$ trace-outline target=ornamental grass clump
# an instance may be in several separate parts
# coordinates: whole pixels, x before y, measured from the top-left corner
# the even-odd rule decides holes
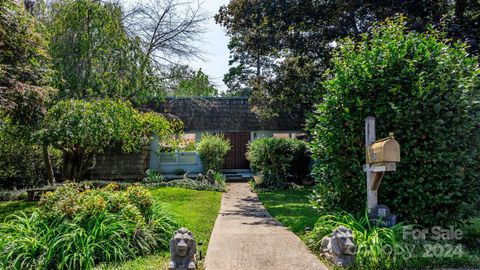
[[[383,228],[372,226],[369,222],[367,215],[357,218],[345,212],[340,214],[329,214],[321,216],[317,222],[313,231],[308,234],[308,242],[310,247],[317,252],[321,251],[322,238],[326,236],[330,236],[335,229],[342,225],[352,230],[357,247],[355,267],[359,269],[396,269],[396,267],[403,264],[408,255],[408,250],[410,243],[403,243],[403,232],[404,224],[398,224],[390,228]]]
[[[21,214],[10,217],[6,223],[0,224],[0,233],[3,237],[0,241],[0,269],[91,269],[99,263],[119,263],[140,256],[150,254],[159,250],[166,250],[171,232],[178,227],[176,222],[169,213],[154,201],[151,194],[144,187],[134,186],[130,187],[125,191],[119,191],[118,185],[112,184],[100,189],[86,189],[75,183],[67,183],[53,192],[45,194],[41,199],[39,209],[31,215]]]

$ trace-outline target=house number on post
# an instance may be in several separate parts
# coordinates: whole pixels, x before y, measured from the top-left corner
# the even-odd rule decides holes
[[[369,217],[375,223],[386,226],[393,226],[396,222],[396,216],[390,213],[390,211],[386,205],[378,205],[378,191],[380,184],[385,172],[392,171],[396,171],[396,163],[400,161],[400,147],[398,143],[394,138],[393,133],[390,133],[389,137],[376,141],[375,118],[371,116],[365,119],[366,162],[367,164],[363,166],[367,176],[367,204]]]

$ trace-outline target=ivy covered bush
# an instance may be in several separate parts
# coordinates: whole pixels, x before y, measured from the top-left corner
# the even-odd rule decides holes
[[[401,161],[397,166],[397,171],[385,174],[379,192],[379,202],[389,205],[394,213],[399,214],[399,221],[408,221],[425,225],[444,225],[460,222],[476,213],[480,197],[479,187],[480,143],[480,71],[477,58],[470,56],[463,44],[450,44],[445,41],[443,35],[432,30],[422,34],[406,30],[402,17],[375,26],[369,36],[365,35],[357,42],[347,39],[340,44],[334,57],[328,79],[324,84],[325,92],[324,101],[316,106],[316,111],[310,120],[310,131],[313,137],[311,148],[315,157],[314,174],[318,183],[316,187],[316,200],[320,208],[326,211],[341,210],[359,214],[364,212],[366,198],[365,177],[362,166],[365,162],[364,137],[364,119],[369,116],[377,117],[377,138],[385,137],[393,131],[401,147]]]
[[[298,139],[278,138],[261,138],[251,142],[248,146],[247,154],[247,158],[253,171],[264,175],[264,181],[263,185],[267,187],[283,187],[287,182],[287,177],[291,175],[298,181],[301,181],[308,174],[310,159],[306,143]]]
[[[224,159],[226,155],[231,148],[231,145],[229,140],[225,138],[223,134],[214,135],[212,134],[203,134],[199,143],[198,142],[197,150],[205,171],[212,170],[217,172],[223,167]]]
[[[0,224],[0,269],[92,269],[96,265],[102,262],[109,263],[119,263],[140,256],[154,253],[160,250],[167,250],[171,232],[177,228],[177,222],[160,205],[156,204],[150,192],[141,186],[130,186],[124,191],[119,191],[119,185],[112,183],[100,189],[86,189],[78,184],[67,183],[53,192],[46,193],[41,199],[40,208],[31,215],[22,214],[7,218],[7,222]]]

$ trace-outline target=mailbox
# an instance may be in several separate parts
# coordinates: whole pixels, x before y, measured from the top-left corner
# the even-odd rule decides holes
[[[400,147],[398,142],[394,138],[393,133],[390,133],[389,137],[373,142],[368,148],[366,157],[367,155],[368,170],[373,173],[373,178],[371,186],[371,190],[377,191],[385,172],[396,171],[396,163],[400,161]]]
[[[376,141],[369,146],[367,156],[367,164],[391,163],[395,163],[400,162],[400,147],[398,142],[394,138],[392,133],[390,136],[386,138]]]

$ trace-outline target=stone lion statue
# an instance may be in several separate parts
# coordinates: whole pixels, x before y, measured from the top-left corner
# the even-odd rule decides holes
[[[196,254],[196,242],[191,232],[185,228],[182,228],[176,231],[175,230],[173,237],[170,241],[170,247],[171,259],[167,270],[196,270],[195,258]]]
[[[357,250],[356,244],[355,244],[352,231],[344,226],[340,226],[333,231],[331,237],[326,236],[322,239],[321,248],[321,254],[339,266],[347,266],[353,263],[355,259],[355,255]]]

